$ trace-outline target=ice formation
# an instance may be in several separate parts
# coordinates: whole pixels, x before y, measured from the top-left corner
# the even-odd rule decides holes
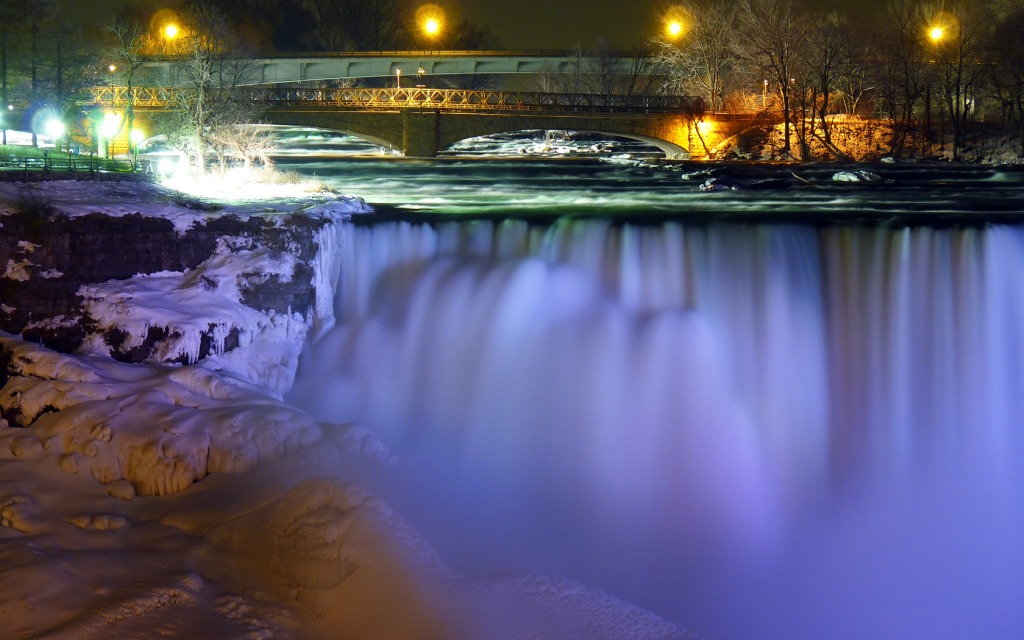
[[[11,425],[0,434],[0,459],[51,457],[67,473],[88,475],[125,497],[127,489],[114,483],[125,479],[139,495],[153,496],[175,493],[212,473],[247,472],[261,461],[307,444],[319,437],[319,428],[306,414],[291,408],[258,391],[198,367],[170,368],[124,365],[97,358],[72,358],[11,338],[1,338],[0,348],[14,370],[0,393],[0,408]]]

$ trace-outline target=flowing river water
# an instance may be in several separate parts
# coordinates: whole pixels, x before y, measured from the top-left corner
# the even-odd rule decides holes
[[[306,352],[291,400],[325,420],[361,422],[398,454],[400,480],[388,496],[459,570],[478,572],[533,569],[580,578],[709,638],[1012,638],[1024,636],[1024,538],[1024,187],[1024,170],[1009,168],[912,164],[861,166],[706,166],[655,167],[587,158],[448,158],[431,161],[299,154],[279,162],[366,200],[379,211],[345,226],[336,301],[338,325]],[[881,181],[842,184],[831,177],[841,170],[871,170]],[[707,193],[698,189],[709,177],[748,188]]]

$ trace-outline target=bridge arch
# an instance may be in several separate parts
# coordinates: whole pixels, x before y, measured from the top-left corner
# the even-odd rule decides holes
[[[334,111],[320,111],[316,112],[300,111],[271,111],[266,118],[270,124],[290,126],[312,127],[353,136],[380,147],[403,150],[403,129],[401,123],[393,113],[369,114],[356,112]],[[370,114],[377,117],[365,117]]]
[[[696,126],[692,117],[678,113],[608,113],[578,112],[530,113],[483,111],[469,111],[411,108],[361,111],[326,108],[299,108],[293,107],[272,109],[264,115],[270,124],[316,127],[353,135],[383,147],[398,149],[409,157],[433,157],[440,150],[462,140],[479,136],[529,130],[560,130],[583,131],[614,135],[646,142],[660,149],[670,158],[702,157],[701,146],[692,144]]]

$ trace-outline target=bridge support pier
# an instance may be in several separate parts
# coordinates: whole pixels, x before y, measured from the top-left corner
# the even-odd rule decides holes
[[[440,114],[439,110],[402,109],[402,150],[405,156],[431,158],[436,157],[439,147],[439,132]]]

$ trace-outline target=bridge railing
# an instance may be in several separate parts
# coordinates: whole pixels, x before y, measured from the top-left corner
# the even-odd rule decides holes
[[[407,108],[424,108],[444,110],[561,111],[652,113],[702,113],[705,106],[700,98],[689,96],[580,94],[421,88],[318,88],[277,86],[270,88],[246,88],[237,92],[234,99],[261,102],[270,107],[331,107],[341,109],[363,110]],[[136,108],[167,108],[178,104],[183,95],[173,88],[133,88],[130,93],[123,87],[99,87],[93,91],[94,103],[115,107],[125,107],[131,101]]]

